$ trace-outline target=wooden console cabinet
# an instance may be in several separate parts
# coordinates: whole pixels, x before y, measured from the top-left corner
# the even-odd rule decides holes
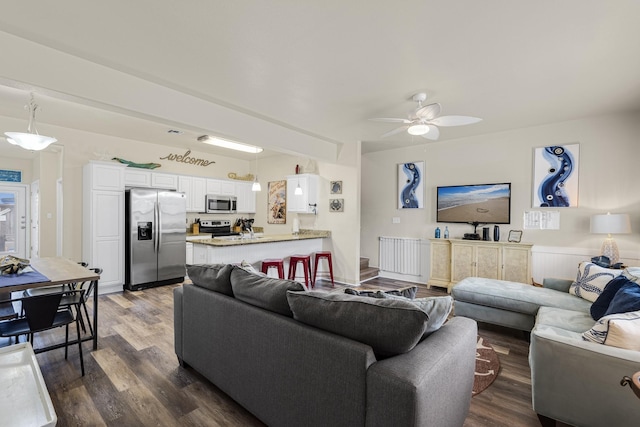
[[[431,239],[431,270],[428,286],[446,287],[449,293],[454,284],[467,277],[479,277],[525,283],[531,283],[531,244],[520,243],[450,239]]]

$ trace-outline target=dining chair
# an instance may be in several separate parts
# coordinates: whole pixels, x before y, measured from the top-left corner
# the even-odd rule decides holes
[[[0,320],[6,320],[16,318],[17,314],[14,309],[13,305],[11,301],[11,292],[0,292]]]
[[[33,334],[63,326],[66,326],[65,337],[65,359],[67,359],[68,352],[69,332],[69,324],[76,322],[77,338],[82,376],[85,374],[79,321],[77,316],[74,316],[70,308],[59,311],[60,304],[63,294],[61,293],[56,293],[23,298],[20,299],[24,312],[24,316],[17,318],[0,322],[0,337],[16,337],[17,342],[19,335],[27,335],[29,341],[33,344]]]

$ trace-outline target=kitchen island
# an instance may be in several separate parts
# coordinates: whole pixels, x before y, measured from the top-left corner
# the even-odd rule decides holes
[[[272,258],[281,258],[285,259],[293,255],[302,254],[304,255],[323,250],[323,240],[331,237],[331,231],[315,230],[306,230],[302,229],[298,235],[290,234],[261,235],[253,237],[230,236],[215,238],[193,240],[189,239],[193,246],[193,264],[241,263],[243,261],[249,262],[259,269],[263,259]]]

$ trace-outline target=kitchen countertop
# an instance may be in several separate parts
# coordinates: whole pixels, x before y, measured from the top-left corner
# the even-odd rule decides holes
[[[200,244],[219,247],[243,245],[289,241],[322,238],[331,238],[331,232],[324,230],[307,230],[301,229],[299,234],[274,234],[262,235],[251,238],[241,238],[241,236],[227,236],[220,238],[201,238],[202,234],[196,239],[192,239],[197,235],[187,235],[187,241],[196,244]],[[210,233],[205,233],[204,235],[210,235]]]

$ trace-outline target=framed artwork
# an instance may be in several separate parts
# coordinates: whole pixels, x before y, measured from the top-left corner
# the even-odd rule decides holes
[[[344,210],[344,199],[330,199],[329,202],[329,211],[332,212],[343,212]]]
[[[510,230],[509,233],[508,238],[508,242],[513,242],[520,243],[522,235],[522,231],[520,230]]]
[[[268,196],[267,203],[268,201],[267,222],[269,224],[286,224],[286,180],[282,180],[278,181],[273,181],[268,183]]]
[[[342,194],[342,181],[331,181],[330,184],[330,194]]]
[[[398,209],[424,208],[424,184],[423,180],[424,166],[424,162],[410,162],[398,164]]]
[[[579,143],[558,146],[539,147],[534,149],[532,207],[550,207],[554,208],[565,207],[578,207],[579,155]]]
[[[22,172],[17,170],[7,170],[4,169],[0,170],[0,181],[9,182],[22,182]]]

